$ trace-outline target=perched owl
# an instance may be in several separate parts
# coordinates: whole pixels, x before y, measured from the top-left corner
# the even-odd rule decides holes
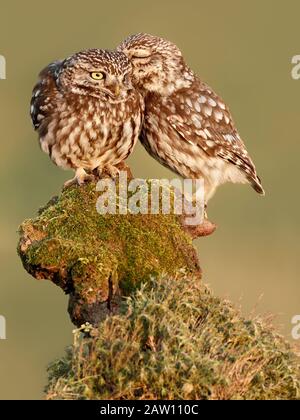
[[[177,46],[170,42],[158,37],[145,34],[136,34],[127,39],[117,48],[126,54],[133,66],[133,82],[145,99],[145,112],[144,123],[141,135],[141,141],[149,153],[162,164],[185,178],[198,179],[203,178],[205,187],[205,199],[206,203],[213,195],[217,187],[225,182],[242,183],[249,182],[258,193],[263,195],[264,191],[254,165],[237,131],[230,113],[222,99],[187,66],[181,53]]]
[[[31,117],[35,128],[38,132],[42,150],[47,153],[55,164],[62,168],[75,170],[75,178],[65,184],[76,182],[80,184],[91,177],[90,172],[95,170],[100,175],[104,170],[114,176],[117,172],[116,166],[127,158],[132,151],[140,133],[143,115],[143,109],[144,105],[142,96],[132,85],[131,79],[132,67],[126,56],[121,52],[95,49],[80,52],[62,61],[55,62],[47,66],[40,74],[40,79],[33,91],[31,103]]]

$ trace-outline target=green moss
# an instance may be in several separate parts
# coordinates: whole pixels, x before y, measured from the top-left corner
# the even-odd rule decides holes
[[[20,229],[21,240],[19,246],[19,253],[26,269],[34,276],[38,278],[48,278],[54,281],[66,291],[71,290],[83,297],[89,304],[99,299],[99,289],[103,289],[103,299],[107,297],[108,287],[108,280],[112,272],[116,273],[118,284],[122,294],[128,294],[133,290],[145,279],[152,275],[157,275],[165,272],[171,274],[182,267],[193,273],[199,273],[199,269],[190,237],[183,231],[176,215],[128,215],[100,215],[96,209],[96,203],[99,196],[94,183],[90,183],[82,187],[74,186],[64,190],[60,196],[53,199],[42,209],[36,219],[28,220],[23,223]]]
[[[299,358],[287,342],[264,321],[259,319],[244,319],[238,311],[227,302],[213,296],[211,292],[195,278],[179,275],[175,277],[164,276],[147,283],[124,303],[118,314],[109,317],[96,329],[85,327],[75,331],[73,347],[69,348],[65,357],[51,365],[49,369],[48,399],[232,399],[264,399],[300,399],[300,369]],[[83,334],[84,330],[90,332],[90,339]]]

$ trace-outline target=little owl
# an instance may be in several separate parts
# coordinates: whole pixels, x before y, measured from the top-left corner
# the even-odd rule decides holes
[[[144,106],[142,97],[132,85],[131,80],[132,66],[124,53],[97,49],[92,49],[80,52],[62,61],[58,61],[50,64],[40,73],[40,80],[34,89],[31,104],[31,115],[34,126],[38,132],[42,150],[47,153],[55,164],[62,168],[75,170],[75,178],[65,184],[76,182],[80,184],[91,177],[90,172],[95,171],[100,175],[104,170],[114,176],[119,172],[116,166],[127,158],[133,149],[140,133]]]
[[[240,137],[227,107],[219,96],[207,85],[187,66],[179,49],[172,43],[161,38],[145,34],[137,34],[126,39],[117,49],[126,54],[133,66],[133,82],[145,99],[145,112],[144,123],[141,135],[141,142],[149,153],[162,164],[185,178],[197,179],[204,178],[205,198],[206,203],[213,195],[217,187],[225,182],[242,183],[249,182],[258,193],[263,195],[264,191],[254,165]]]

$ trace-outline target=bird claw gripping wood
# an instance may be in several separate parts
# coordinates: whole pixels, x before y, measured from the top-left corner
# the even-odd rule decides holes
[[[81,168],[76,170],[75,177],[70,180],[69,180],[64,183],[64,188],[66,188],[70,187],[74,185],[78,185],[81,186],[85,184],[86,182],[90,182],[94,180],[94,176],[91,174],[85,173],[87,172],[83,169]]]

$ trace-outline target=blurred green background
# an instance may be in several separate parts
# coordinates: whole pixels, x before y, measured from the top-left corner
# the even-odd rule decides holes
[[[178,44],[191,67],[224,98],[230,106],[238,127],[257,166],[268,195],[261,199],[250,187],[229,185],[221,188],[210,204],[209,215],[220,227],[212,237],[196,241],[206,281],[218,295],[227,297],[242,306],[243,312],[274,313],[286,337],[290,340],[291,316],[300,313],[299,251],[300,215],[299,184],[300,128],[299,124],[300,82],[291,78],[291,57],[300,53],[299,32],[300,2],[296,0],[282,2],[254,0],[250,2],[238,0],[216,1],[192,0],[184,1],[170,0],[145,2],[134,0],[109,2],[91,0],[87,2],[53,1],[45,3],[36,1],[20,2],[14,1],[1,1],[0,26],[0,53],[7,59],[7,80],[0,80],[1,174],[1,255],[0,312],[7,320],[7,341],[0,341],[0,399],[42,399],[46,376],[46,364],[63,354],[64,347],[72,341],[72,328],[66,312],[67,299],[58,288],[47,282],[38,282],[26,274],[16,254],[17,227],[25,218],[30,217],[53,195],[58,193],[62,184],[71,175],[55,167],[40,150],[28,115],[31,90],[40,69],[53,60],[64,57],[78,50],[93,47],[112,48],[130,33],[147,32],[163,36]],[[136,177],[175,177],[146,154],[139,144],[129,162]]]

